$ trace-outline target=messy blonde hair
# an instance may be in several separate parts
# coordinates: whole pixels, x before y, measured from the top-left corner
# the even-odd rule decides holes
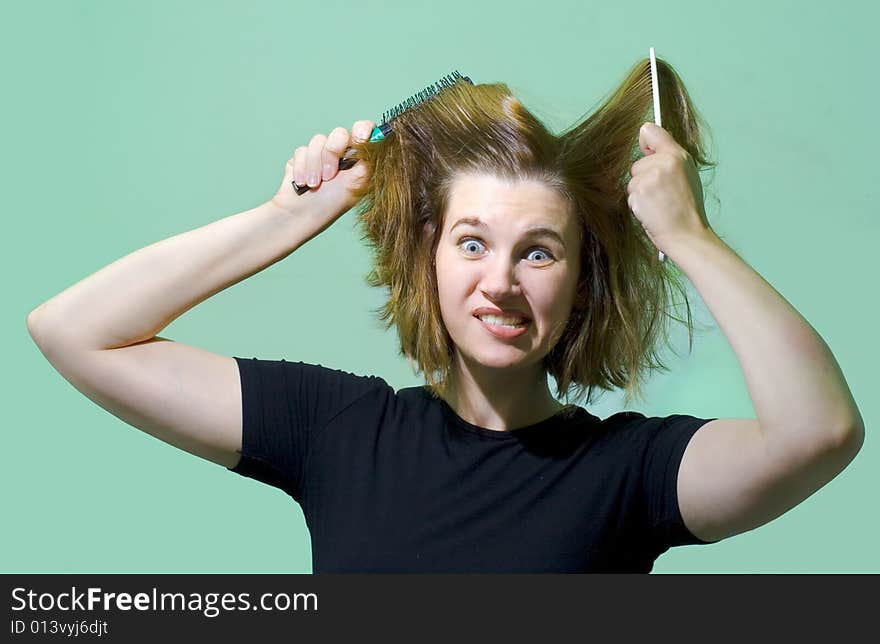
[[[416,373],[423,373],[428,391],[445,399],[455,347],[441,319],[434,259],[453,182],[462,173],[486,174],[509,180],[537,180],[560,193],[570,206],[581,231],[581,268],[575,305],[565,330],[542,363],[557,383],[557,397],[590,403],[595,389],[624,388],[627,407],[634,396],[641,399],[644,373],[655,368],[668,371],[656,349],[661,337],[668,343],[668,319],[685,322],[669,312],[672,293],[678,290],[687,309],[687,326],[690,351],[693,333],[690,307],[680,271],[669,261],[659,263],[657,250],[628,208],[626,185],[629,168],[639,155],[638,133],[642,123],[653,119],[650,61],[646,58],[635,65],[614,93],[590,116],[556,137],[512,95],[506,83],[472,84],[461,79],[444,87],[434,96],[391,120],[392,132],[383,141],[354,144],[358,157],[371,171],[359,193],[357,220],[373,253],[373,267],[365,278],[369,286],[388,288],[387,302],[374,311],[388,328],[396,324],[402,353]],[[699,170],[716,165],[704,155],[700,120],[680,79],[669,63],[656,58],[664,129],[691,155]]]

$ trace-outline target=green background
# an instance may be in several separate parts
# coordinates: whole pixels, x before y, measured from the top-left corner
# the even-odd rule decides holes
[[[673,548],[657,561],[654,572],[880,572],[877,493],[880,456],[871,435],[878,412],[875,388],[878,235],[877,106],[876,7],[870,3],[736,2],[459,2],[165,2],[8,2],[2,10],[3,111],[4,335],[5,346],[2,572],[311,572],[310,545],[301,509],[287,495],[160,442],[122,422],[80,394],[50,366],[30,339],[24,322],[29,311],[77,281],[140,247],[251,208],[273,196],[287,159],[315,133],[371,119],[455,68],[478,82],[504,82],[557,132],[597,106],[650,47],[677,69],[711,129],[717,172],[705,189],[713,228],[811,323],[832,349],[858,402],[869,434],[862,452],[842,474],[797,507],[769,524],[714,545]],[[223,355],[298,360],[384,377],[395,389],[421,384],[398,353],[394,331],[384,332],[369,311],[381,303],[383,293],[364,284],[369,258],[350,213],[293,255],[202,303],[169,325],[160,335]],[[672,371],[650,381],[646,403],[629,407],[648,416],[755,417],[736,357],[689,282],[699,332],[690,356],[681,326],[675,333],[681,356],[669,358]],[[622,394],[612,391],[589,409],[603,418],[622,409]]]

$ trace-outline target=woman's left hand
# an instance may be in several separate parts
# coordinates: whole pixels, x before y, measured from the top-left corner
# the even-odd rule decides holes
[[[648,236],[657,248],[668,255],[676,246],[695,236],[704,236],[711,231],[705,216],[701,181],[694,161],[690,154],[677,143],[665,129],[647,121],[639,130],[639,146],[644,156],[633,163],[630,170],[631,178],[627,185],[628,203],[633,214],[641,223]]]

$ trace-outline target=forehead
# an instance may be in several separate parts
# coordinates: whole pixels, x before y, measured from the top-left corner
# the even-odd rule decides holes
[[[502,225],[506,228],[513,222],[521,223],[524,228],[533,225],[549,225],[564,233],[575,231],[568,204],[560,194],[538,180],[507,180],[490,175],[468,174],[458,176],[452,186],[444,219],[444,227],[448,229],[461,217],[473,217],[481,219],[490,227]]]

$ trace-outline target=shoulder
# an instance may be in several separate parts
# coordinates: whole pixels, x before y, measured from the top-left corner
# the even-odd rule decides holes
[[[662,433],[667,434],[697,429],[711,419],[703,418],[686,414],[673,414],[666,416],[647,416],[639,412],[629,411],[621,411],[610,416],[602,421],[602,426],[609,431],[643,439],[656,436]]]
[[[360,388],[378,387],[383,388],[390,388],[387,382],[380,376],[328,366],[318,363],[312,363],[300,361],[289,361],[283,358],[279,359],[265,359],[234,357],[241,371],[263,379],[268,378],[277,380],[286,384],[306,382],[313,382],[317,384],[330,384]]]
[[[647,416],[639,412],[622,411],[606,418],[598,424],[597,434],[601,442],[613,447],[631,459],[640,463],[654,454],[661,454],[666,458],[682,453],[692,437],[698,430],[712,419],[708,419],[686,414],[673,414],[666,416]]]
[[[382,377],[303,361],[289,361],[285,359],[234,358],[238,362],[245,405],[252,410],[260,410],[261,416],[285,417],[294,416],[302,423],[319,426],[359,401],[385,395],[394,395],[394,391]]]

